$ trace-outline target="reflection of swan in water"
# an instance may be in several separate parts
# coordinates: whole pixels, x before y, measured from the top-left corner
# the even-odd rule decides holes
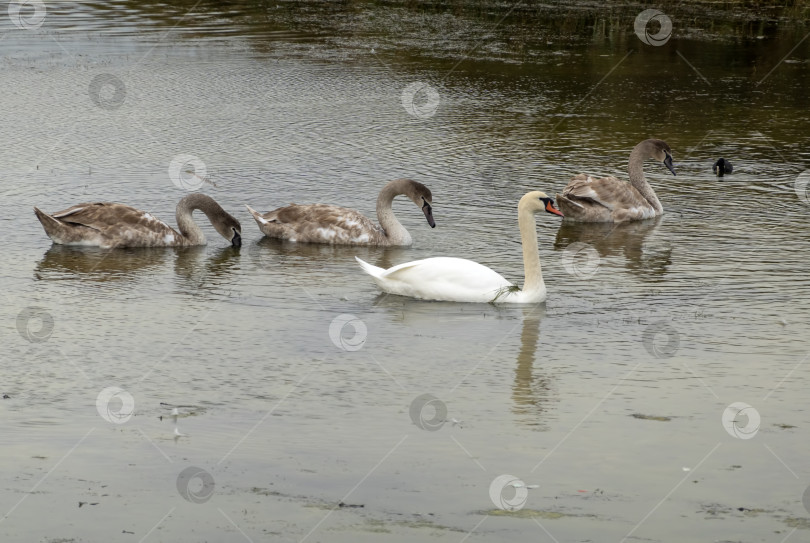
[[[219,286],[232,280],[232,270],[239,262],[240,251],[234,247],[213,248],[206,246],[179,249],[174,264],[175,275],[196,289],[215,289]]]
[[[626,266],[629,271],[645,277],[665,275],[672,262],[673,248],[668,240],[653,235],[662,219],[658,217],[653,219],[620,224],[602,223],[563,223],[558,230],[555,242],[555,249],[564,249],[574,242],[584,243],[592,247],[598,254],[600,258],[623,255],[626,260]]]
[[[129,248],[112,251],[96,248],[53,244],[46,252],[35,268],[35,275],[38,279],[59,278],[63,279],[69,276],[80,276],[84,279],[99,282],[120,280],[140,273],[149,272],[164,265],[172,253],[164,248]]]
[[[514,404],[513,412],[520,417],[520,422],[530,426],[544,426],[544,414],[549,408],[552,401],[558,399],[554,386],[554,380],[550,373],[542,372],[534,366],[539,346],[540,326],[545,310],[543,306],[535,306],[522,308],[523,318],[520,349],[518,355],[512,396]]]
[[[272,270],[283,274],[291,268],[301,268],[306,269],[308,273],[323,271],[324,267],[337,261],[351,260],[354,255],[360,254],[364,258],[377,258],[392,265],[395,261],[400,260],[409,253],[407,248],[397,246],[371,247],[294,242],[264,236],[254,241],[246,241],[242,251],[247,253],[248,263],[256,267],[268,270]]]
[[[133,282],[144,277],[151,280],[173,260],[175,272],[178,276],[192,282],[194,286],[202,286],[213,278],[227,275],[229,271],[238,261],[239,252],[237,248],[231,247],[216,249],[205,246],[182,248],[129,248],[110,250],[105,250],[92,247],[80,247],[54,244],[47,250],[35,269],[35,277],[40,280],[52,280],[77,279],[88,282],[116,282],[120,283]]]

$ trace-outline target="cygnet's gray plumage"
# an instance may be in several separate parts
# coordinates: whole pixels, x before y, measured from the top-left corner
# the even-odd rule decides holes
[[[320,243],[338,245],[402,246],[412,245],[412,238],[406,229],[395,217],[391,206],[394,198],[399,195],[406,196],[421,209],[431,227],[435,227],[432,211],[432,193],[424,184],[408,179],[399,179],[390,182],[383,187],[379,194],[376,207],[379,225],[356,210],[338,206],[323,204],[301,205],[293,204],[262,214],[250,207],[246,206],[265,236],[306,243]]]
[[[239,221],[225,211],[215,200],[205,194],[195,193],[182,198],[176,207],[176,216],[179,232],[148,213],[124,204],[105,202],[82,203],[52,214],[48,214],[35,207],[34,211],[49,236],[56,244],[93,246],[104,248],[198,246],[206,244],[205,236],[192,217],[193,211],[198,210],[203,212],[220,235],[237,247],[241,245],[241,226]]]
[[[654,191],[644,177],[643,164],[645,159],[651,158],[663,163],[675,175],[670,146],[660,139],[647,139],[636,145],[630,154],[629,163],[629,184],[612,176],[597,178],[584,174],[575,175],[562,192],[557,194],[558,204],[566,219],[584,222],[622,222],[646,219],[662,215],[663,208]]]

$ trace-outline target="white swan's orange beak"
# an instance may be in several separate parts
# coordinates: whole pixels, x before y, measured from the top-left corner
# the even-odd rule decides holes
[[[545,210],[550,213],[563,217],[564,217],[563,213],[558,209],[554,206],[553,202],[549,199],[546,203],[546,207]]]

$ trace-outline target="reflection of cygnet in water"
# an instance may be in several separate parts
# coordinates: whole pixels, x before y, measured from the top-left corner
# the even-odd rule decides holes
[[[179,431],[177,424],[179,416],[179,409],[176,407],[172,409],[171,417],[175,426],[173,432],[174,436],[174,440],[177,441],[181,437],[185,437],[188,435]]]
[[[732,164],[728,161],[721,157],[715,163],[712,168],[714,173],[718,176],[721,177],[728,173],[729,174],[733,172],[733,168]]]

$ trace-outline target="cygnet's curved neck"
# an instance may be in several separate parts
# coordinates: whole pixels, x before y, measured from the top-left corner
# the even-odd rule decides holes
[[[518,210],[518,218],[523,254],[525,279],[522,291],[524,293],[531,293],[545,290],[542,274],[538,246],[538,241],[536,229],[536,222],[534,214],[530,209],[520,206]]]
[[[187,196],[180,200],[176,209],[176,220],[180,233],[183,237],[185,245],[206,245],[206,239],[202,230],[193,219],[193,212],[200,209],[208,218],[211,223],[222,220],[220,215],[225,211],[211,198],[202,194],[195,193]]]
[[[399,180],[387,184],[380,192],[377,201],[376,210],[379,223],[385,233],[386,239],[393,245],[412,245],[412,240],[411,235],[397,219],[393,213],[392,204],[394,198],[399,195],[408,194],[408,188],[410,188],[404,180]]]
[[[645,159],[651,157],[650,151],[645,144],[647,142],[643,142],[634,148],[630,155],[628,171],[630,184],[638,190],[640,194],[644,197],[657,212],[661,213],[663,210],[662,206],[654,191],[645,178],[643,170],[643,163]]]

